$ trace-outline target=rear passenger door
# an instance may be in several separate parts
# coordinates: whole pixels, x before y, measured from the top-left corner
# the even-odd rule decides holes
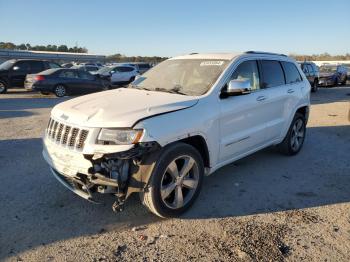
[[[269,142],[274,141],[280,137],[283,126],[284,127],[288,113],[286,112],[289,93],[287,92],[294,92],[294,86],[290,88],[293,89],[288,91],[288,89],[285,84],[285,78],[284,73],[281,62],[274,60],[260,60],[260,67],[262,75],[262,88],[264,91],[264,96],[266,99],[262,102],[264,106],[264,114],[266,115],[265,130],[265,134],[264,141]]]

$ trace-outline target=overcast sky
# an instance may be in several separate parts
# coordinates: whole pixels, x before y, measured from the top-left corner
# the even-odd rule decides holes
[[[88,48],[90,53],[105,54],[121,53],[127,55],[146,55],[171,56],[194,52],[224,52],[254,50],[288,53],[309,54],[328,52],[332,54],[350,53],[350,0],[314,1],[291,0],[279,1],[275,0],[265,1],[260,0],[230,1],[217,0],[213,1],[183,0],[172,1],[158,0],[106,1],[66,0],[38,1],[0,0],[0,41],[19,43],[42,44],[65,44],[69,46],[79,45]]]

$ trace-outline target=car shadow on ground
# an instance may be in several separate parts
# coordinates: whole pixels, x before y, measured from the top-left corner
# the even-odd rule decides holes
[[[272,147],[222,168],[204,180],[202,191],[196,202],[190,210],[182,216],[182,219],[200,219],[234,217],[327,205],[350,202],[350,168],[346,154],[350,151],[350,126],[308,128],[307,140],[302,151],[297,156],[287,157],[279,154]],[[40,139],[0,140],[0,174],[2,174],[2,188],[7,190],[0,190],[0,197],[3,201],[0,211],[0,259],[18,254],[24,251],[35,247],[82,236],[89,236],[108,231],[116,231],[135,226],[159,222],[160,219],[148,212],[140,203],[137,194],[128,200],[125,210],[121,213],[114,214],[111,209],[113,197],[103,197],[104,203],[99,205],[92,204],[75,195],[66,189],[53,178],[41,155],[42,146]],[[334,159],[339,160],[335,164]]]

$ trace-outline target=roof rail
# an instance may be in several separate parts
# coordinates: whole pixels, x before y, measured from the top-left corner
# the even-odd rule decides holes
[[[260,54],[275,55],[283,56],[287,57],[287,55],[283,54],[274,53],[270,52],[254,51],[247,51],[244,53],[249,54]]]

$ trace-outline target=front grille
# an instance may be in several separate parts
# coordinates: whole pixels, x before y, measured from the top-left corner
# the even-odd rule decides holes
[[[71,148],[78,150],[82,150],[84,147],[85,142],[89,132],[88,130],[70,126],[59,122],[51,118],[50,119],[47,128],[46,132],[46,136],[53,141],[61,145],[66,147]]]

